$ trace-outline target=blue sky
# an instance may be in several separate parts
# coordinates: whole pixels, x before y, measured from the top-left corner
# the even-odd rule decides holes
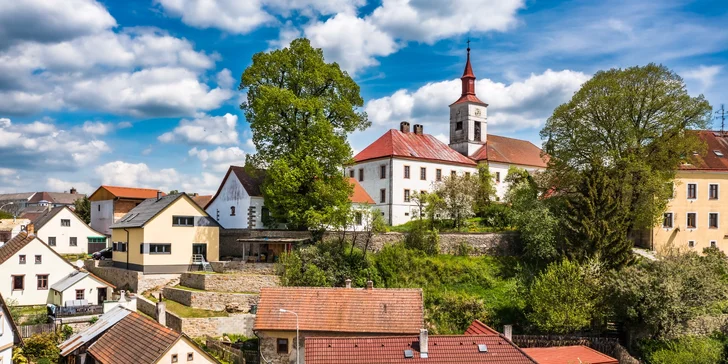
[[[291,40],[304,35],[324,51],[327,61],[336,61],[358,81],[372,127],[349,138],[356,152],[402,120],[425,124],[425,131],[444,139],[448,128],[448,105],[459,97],[459,80],[465,60],[465,41],[470,38],[478,96],[488,104],[488,133],[523,138],[540,145],[538,133],[555,106],[565,102],[596,70],[661,62],[683,76],[692,95],[704,94],[715,108],[727,101],[728,67],[728,8],[720,1],[637,1],[423,0],[141,0],[127,1],[65,0],[61,2],[0,0],[0,193],[39,190],[62,191],[74,187],[89,194],[101,183],[213,193],[228,165],[244,162],[246,153],[255,153],[248,125],[238,106],[246,95],[237,89],[239,78],[254,53],[286,46]]]

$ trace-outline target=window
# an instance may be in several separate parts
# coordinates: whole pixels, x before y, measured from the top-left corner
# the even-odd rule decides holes
[[[687,228],[690,229],[695,229],[697,225],[697,214],[693,212],[694,213],[687,213]]]
[[[420,179],[422,180],[426,180],[426,176],[427,172],[426,167],[421,167],[420,170]]]
[[[384,179],[386,178],[387,170],[386,165],[380,165],[380,179]]]
[[[713,248],[717,248],[717,241],[713,240],[714,241],[710,241],[710,247]]]
[[[37,275],[37,289],[40,290],[47,290],[48,288],[48,275]]]
[[[380,203],[385,203],[386,201],[386,189],[380,189]]]
[[[42,256],[40,255],[35,255],[35,264],[41,264],[42,262]]]
[[[354,169],[350,169],[349,172],[349,176],[350,178],[354,178],[355,177],[355,173]]]
[[[24,275],[13,275],[12,278],[12,289],[15,290],[24,290]]]
[[[475,122],[474,127],[474,139],[477,141],[481,140],[481,123],[479,122]]]
[[[78,289],[74,292],[76,292],[76,300],[84,300],[85,298],[85,290],[83,289]]]
[[[436,181],[441,181],[442,179],[442,170],[440,169],[436,169]]]
[[[409,179],[410,177],[410,166],[404,166],[404,177],[405,179]]]
[[[48,237],[48,245],[51,246],[56,246],[56,237]]]
[[[97,211],[101,212],[100,211],[100,205],[97,205]]]
[[[718,227],[718,213],[709,213],[709,228],[712,229],[717,229]]]
[[[171,254],[171,244],[150,244],[149,247],[149,253],[152,254]]]
[[[288,339],[279,339],[281,338],[277,339],[277,353],[282,354],[287,354],[288,352]]]
[[[190,352],[191,353],[187,353],[187,361],[193,361],[194,359],[194,353]]]
[[[173,226],[194,226],[194,217],[188,216],[173,216]]]
[[[359,181],[364,181],[364,170],[365,169],[361,168],[359,170]]]
[[[695,241],[691,241],[693,240],[689,241],[688,242],[688,247],[690,248],[694,248],[695,246]]]
[[[231,206],[230,208],[231,212],[230,211],[230,216],[235,216],[235,206]]]
[[[719,195],[718,188],[719,185],[717,184],[710,184],[709,187],[709,199],[712,200],[717,200]]]
[[[687,199],[696,199],[697,197],[697,186],[695,183],[691,183],[687,185]]]
[[[77,237],[70,237],[69,240],[69,245],[73,247],[76,247],[78,245],[77,242]]]
[[[451,177],[456,177],[456,171],[451,171]]]
[[[456,129],[454,130],[458,131],[461,131],[463,128],[463,122],[456,122]]]
[[[171,357],[171,362],[173,363],[177,363],[178,361],[178,354],[172,354]]]
[[[70,219],[61,219],[61,226],[64,227],[70,227]]]
[[[406,202],[410,202],[410,191],[409,189],[405,189],[404,192],[404,201]]]
[[[500,172],[496,172],[495,175],[495,179],[498,184],[501,181],[500,176]]]
[[[362,212],[356,212],[355,215],[355,219],[356,225],[362,225],[362,219],[363,217]]]
[[[673,214],[672,212],[668,212],[663,214],[663,228],[669,229],[673,227]]]
[[[88,242],[91,243],[102,243],[106,242],[106,238],[100,237],[88,237]]]
[[[26,264],[26,255],[19,255],[19,264]]]
[[[112,250],[115,251],[122,252],[126,252],[126,243],[122,242],[115,242],[117,243],[113,243]]]

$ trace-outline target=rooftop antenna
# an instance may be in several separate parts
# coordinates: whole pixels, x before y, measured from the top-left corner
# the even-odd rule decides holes
[[[716,116],[715,119],[720,118],[721,120],[721,136],[725,136],[725,132],[724,129],[725,127],[726,111],[724,107],[724,104],[721,104],[721,108],[715,112]]]

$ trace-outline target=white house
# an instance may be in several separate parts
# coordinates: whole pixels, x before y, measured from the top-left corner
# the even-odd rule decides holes
[[[477,98],[475,91],[475,77],[472,71],[468,49],[468,55],[462,80],[462,92],[460,98],[450,105],[450,145],[445,144],[433,136],[425,133],[423,125],[415,124],[411,132],[409,122],[402,122],[399,129],[391,129],[356,155],[353,164],[346,167],[348,176],[357,180],[375,202],[389,224],[396,225],[405,223],[415,216],[416,206],[411,197],[415,192],[432,191],[435,184],[447,175],[477,173],[479,163],[487,164],[496,181],[496,196],[503,199],[508,186],[503,182],[510,166],[516,166],[532,172],[546,169],[546,160],[541,155],[541,150],[528,141],[487,134],[487,104]]]
[[[0,282],[0,292],[6,300],[14,300],[19,305],[42,305],[55,302],[55,294],[62,294],[65,300],[84,300],[91,304],[96,304],[110,296],[109,288],[114,287],[94,276],[83,278],[89,280],[81,284],[70,285],[62,289],[57,284],[78,271],[76,267],[62,257],[34,234],[33,224],[27,226],[27,232],[22,232],[0,247],[0,277],[10,278]]]
[[[0,294],[0,305],[1,309],[0,314],[0,364],[4,363],[8,363],[12,364],[12,352],[14,347],[22,346],[23,344],[22,337],[12,317],[4,299]]]
[[[100,250],[106,248],[107,243],[107,239],[105,235],[93,229],[88,225],[77,215],[67,207],[63,206],[54,208],[37,218],[33,223],[37,237],[44,241],[53,249],[60,254],[73,254],[92,253]]]
[[[24,230],[27,225],[31,222],[29,219],[24,219],[20,218],[18,219],[0,219],[0,244],[8,241],[14,237],[19,233]]]

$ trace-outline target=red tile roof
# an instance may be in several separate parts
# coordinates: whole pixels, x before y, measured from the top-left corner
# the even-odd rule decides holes
[[[353,185],[354,187],[352,195],[350,197],[350,201],[354,203],[365,204],[374,204],[375,202],[371,197],[358,182],[355,178],[349,178],[349,183]]]
[[[212,195],[196,195],[194,196],[190,196],[195,203],[200,207],[204,209],[208,203],[209,203],[212,198]]]
[[[501,336],[492,335],[470,336],[429,336],[428,341],[428,358],[421,358],[419,340],[419,336],[379,337],[357,337],[341,338],[307,337],[305,341],[305,363],[310,364],[401,364],[417,363],[438,364],[532,364],[537,363],[511,342]],[[410,350],[414,353],[412,358],[405,358],[405,350]],[[486,344],[487,352],[479,352],[479,344]]]
[[[528,141],[500,136],[488,134],[487,139],[487,144],[474,153],[471,158],[477,161],[488,160],[486,161],[546,168],[548,158],[545,161],[541,156],[541,149]]]
[[[453,105],[466,102],[471,102],[481,104],[488,106],[487,105],[486,103],[482,101],[475,95],[467,94],[469,95],[463,95],[457,100],[453,103],[450,105]]]
[[[17,253],[37,237],[33,234],[29,234],[23,230],[15,236],[0,247],[0,264],[4,263],[7,260],[13,256]]]
[[[696,131],[697,135],[706,145],[706,153],[690,155],[688,159],[690,164],[684,164],[680,166],[679,170],[705,170],[728,171],[728,133],[722,136],[720,132],[705,130]],[[714,152],[717,151],[724,156],[720,156]]]
[[[467,335],[499,335],[500,333],[494,329],[486,325],[480,321],[476,319],[477,320],[473,321],[464,334]]]
[[[113,186],[109,186],[101,185],[97,191],[103,188],[113,195],[118,198],[145,199],[152,198],[156,198],[159,190],[155,189],[139,188],[127,187]],[[95,191],[89,198],[95,194]]]
[[[287,330],[294,331],[296,327],[296,317],[292,314],[279,312],[281,308],[298,313],[300,330],[326,332],[385,334],[416,334],[424,326],[422,289],[365,289],[343,288],[285,287],[269,287],[261,290],[254,330]]]
[[[374,142],[368,146],[354,157],[355,162],[361,162],[373,159],[387,157],[397,157],[428,160],[454,164],[476,166],[475,162],[454,150],[433,136],[428,134],[416,134],[413,132],[404,133],[395,129],[391,129]]]
[[[618,360],[588,347],[584,346],[565,346],[561,347],[529,348],[521,349],[525,352],[540,364],[568,364],[577,363],[600,364],[618,364]]]

